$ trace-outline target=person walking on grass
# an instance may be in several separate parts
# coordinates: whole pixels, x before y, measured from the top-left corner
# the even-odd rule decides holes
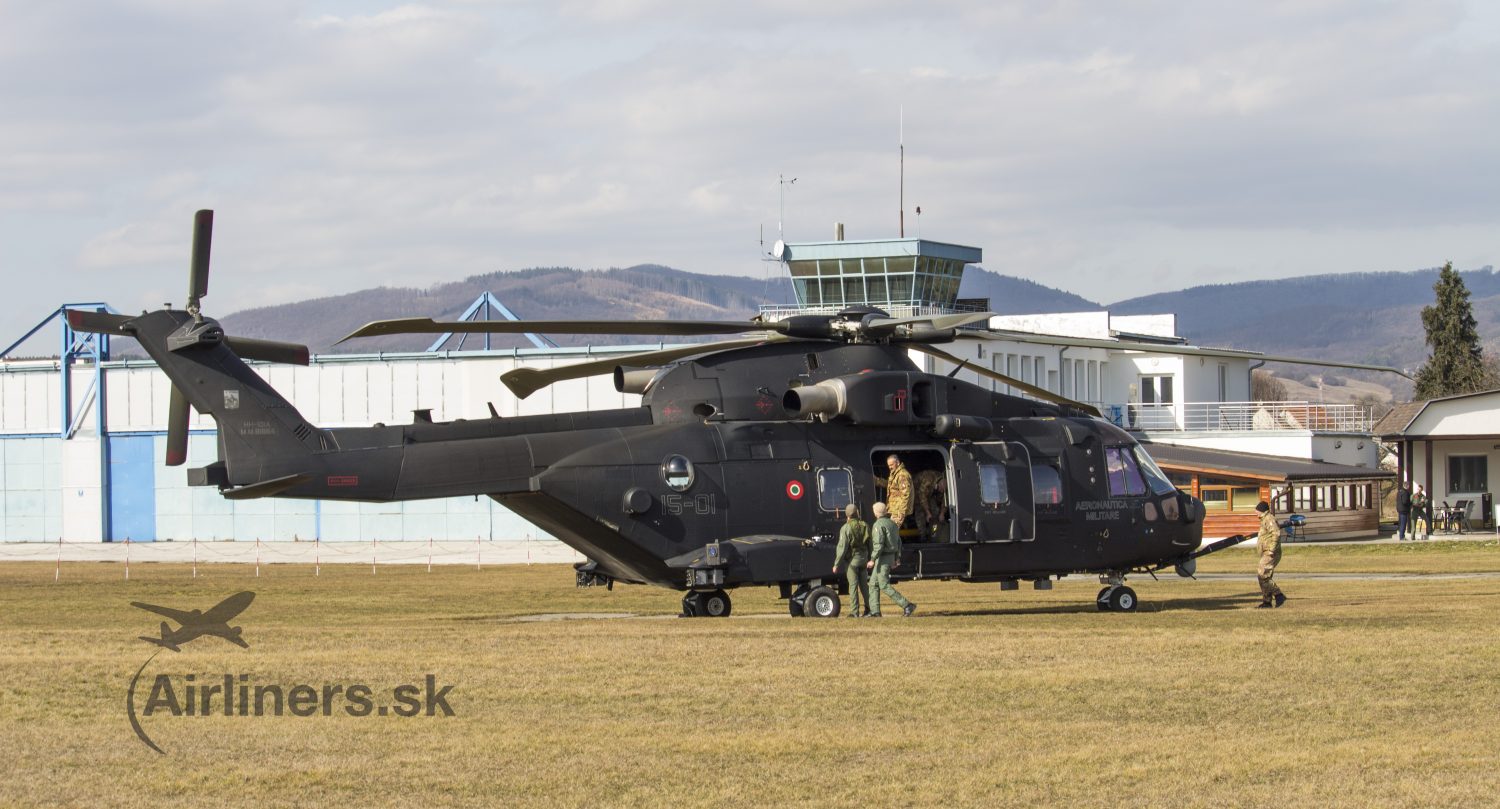
[[[867,600],[871,617],[881,617],[880,596],[882,592],[903,609],[903,616],[910,617],[917,607],[890,585],[890,570],[899,565],[901,546],[899,530],[887,513],[886,503],[876,502],[872,510],[877,519],[872,531],[871,550],[872,559],[866,565],[872,572],[869,584]]]
[[[847,576],[850,599],[850,609],[846,617],[863,617],[871,614],[870,607],[872,600],[869,595],[871,538],[869,526],[859,518],[858,505],[848,504],[845,509],[846,523],[840,530],[833,569],[835,575],[847,561]]]
[[[1262,597],[1259,608],[1281,607],[1287,600],[1285,595],[1273,580],[1275,569],[1281,558],[1282,527],[1271,513],[1269,503],[1261,500],[1256,506],[1260,525],[1257,541],[1260,558],[1257,571],[1257,578]]]

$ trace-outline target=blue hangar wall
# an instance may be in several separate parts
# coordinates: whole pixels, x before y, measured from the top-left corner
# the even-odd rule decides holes
[[[106,362],[97,370],[85,361],[64,370],[57,360],[0,362],[0,541],[245,540],[517,540],[552,538],[485,496],[387,503],[363,503],[267,499],[230,501],[210,487],[188,487],[185,470],[217,460],[213,420],[193,413],[187,465],[164,466],[166,411],[171,387],[153,363],[139,360]],[[256,364],[256,369],[314,423],[326,427],[410,423],[413,410],[430,409],[434,421],[488,417],[491,402],[502,417],[637,406],[641,397],[617,392],[609,376],[563,382],[518,401],[498,380],[501,373],[516,367],[550,367],[641,350],[638,346],[594,349],[549,349],[316,357],[308,368]]]

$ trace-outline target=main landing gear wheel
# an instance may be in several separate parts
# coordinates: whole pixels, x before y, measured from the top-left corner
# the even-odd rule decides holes
[[[1112,585],[1102,589],[1096,598],[1096,604],[1099,610],[1103,611],[1134,612],[1138,605],[1138,599],[1134,590],[1126,585]]]
[[[698,593],[699,614],[708,617],[728,617],[731,612],[731,600],[729,595],[721,589],[706,593]]]
[[[820,586],[809,592],[803,604],[803,609],[806,617],[825,618],[834,618],[840,614],[841,605],[840,600],[836,591],[826,586]]]
[[[682,617],[727,617],[731,612],[731,599],[723,589],[710,592],[690,592],[682,598]]]

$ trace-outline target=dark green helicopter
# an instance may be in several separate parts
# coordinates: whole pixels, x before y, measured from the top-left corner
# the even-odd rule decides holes
[[[218,461],[189,471],[189,484],[217,487],[226,499],[278,497],[375,502],[485,494],[588,557],[576,570],[579,586],[648,583],[683,591],[683,614],[721,616],[731,612],[730,590],[746,585],[777,586],[794,616],[837,616],[842,576],[832,575],[834,543],[846,504],[881,501],[886,455],[897,453],[913,473],[935,473],[946,485],[943,541],[908,541],[893,578],[996,582],[1015,590],[1024,579],[1045,590],[1057,576],[1099,575],[1099,609],[1130,611],[1139,603],[1125,576],[1170,567],[1189,577],[1196,557],[1242,540],[1236,537],[1201,548],[1203,505],[1174,487],[1134,438],[1086,406],[981,367],[966,366],[1044,401],[996,393],[966,381],[920,371],[907,354],[911,348],[964,368],[965,362],[935,346],[959,338],[962,326],[988,319],[988,313],[895,318],[870,307],[770,321],[544,321],[445,323],[416,319],[372,322],[349,337],[418,332],[541,332],[586,334],[739,335],[731,339],[546,370],[519,368],[501,377],[521,398],[556,381],[612,372],[619,391],[642,394],[640,407],[435,423],[418,415],[412,424],[326,429],[311,424],[243,360],[308,364],[305,346],[229,336],[199,309],[207,288],[212,211],[197,214],[187,307],[128,316],[71,309],[68,320],[75,330],[133,337],[172,381],[166,464],[182,465],[186,458],[188,406],[214,417],[218,427]]]

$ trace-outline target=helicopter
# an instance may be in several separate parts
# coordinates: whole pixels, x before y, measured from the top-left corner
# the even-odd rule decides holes
[[[382,502],[473,495],[486,495],[586,556],[574,569],[577,585],[650,584],[682,592],[682,615],[720,617],[732,613],[731,591],[746,586],[776,587],[794,617],[837,617],[847,586],[833,571],[835,541],[847,505],[881,500],[887,456],[896,454],[913,473],[936,476],[945,490],[941,533],[920,531],[905,543],[893,580],[934,579],[1045,589],[1065,575],[1098,575],[1098,609],[1130,612],[1140,603],[1125,576],[1166,569],[1191,577],[1198,557],[1243,541],[1240,535],[1202,546],[1204,504],[1174,486],[1137,441],[1090,406],[965,361],[937,346],[973,337],[965,327],[989,319],[988,312],[895,317],[867,305],[770,321],[503,321],[444,323],[422,318],[374,321],[345,338],[424,332],[520,332],[691,336],[724,335],[728,338],[549,369],[516,368],[501,381],[521,399],[560,380],[612,373],[617,390],[642,396],[639,407],[506,417],[438,422],[419,410],[410,424],[324,429],[310,423],[244,360],[309,364],[306,346],[230,335],[200,308],[207,293],[213,212],[196,213],[186,306],[130,315],[69,309],[74,330],[131,337],[153,358],[172,383],[165,464],[185,464],[189,407],[216,420],[218,460],[187,471],[189,485],[216,487],[228,499],[272,497]],[[954,377],[965,366],[1029,395],[1006,395]],[[956,369],[947,376],[923,372],[910,357],[911,349],[944,360]]]

